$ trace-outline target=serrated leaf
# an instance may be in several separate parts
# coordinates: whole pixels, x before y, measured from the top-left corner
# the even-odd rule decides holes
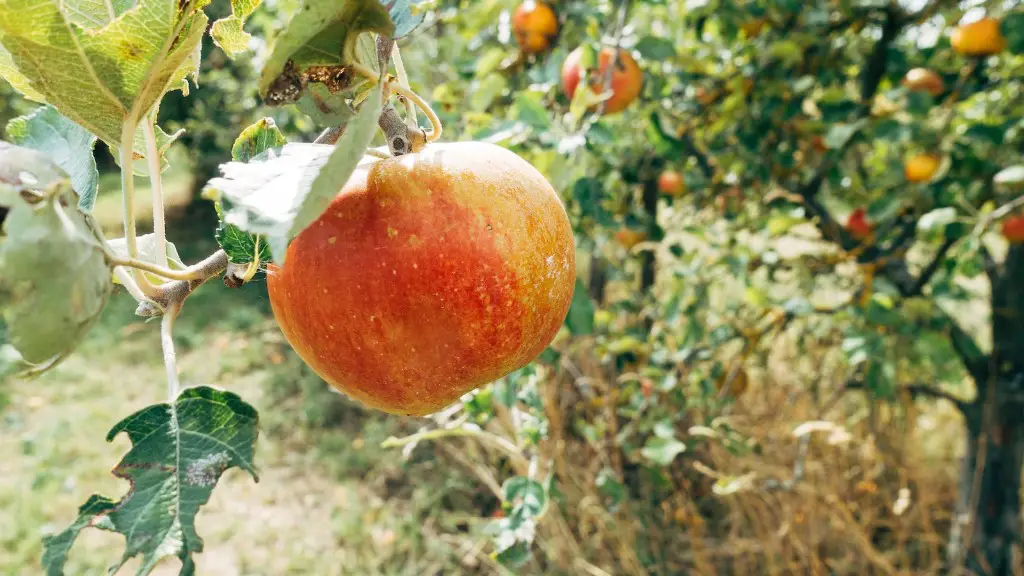
[[[388,10],[390,18],[394,25],[394,29],[391,35],[392,38],[399,39],[407,36],[417,28],[424,20],[424,13],[414,11],[413,7],[420,4],[425,0],[380,0]]]
[[[655,463],[662,466],[667,466],[680,454],[684,452],[686,448],[682,442],[674,438],[665,438],[657,436],[652,436],[641,450],[641,455]]]
[[[65,172],[70,176],[72,186],[79,197],[78,204],[83,211],[90,212],[95,201],[97,191],[98,173],[93,153],[96,137],[58,112],[51,106],[47,105],[39,108],[31,114],[12,119],[5,128],[8,136],[15,144],[45,153]]]
[[[295,104],[319,125],[342,126],[353,114],[351,101],[373,80],[360,74],[359,69],[379,75],[379,67],[374,42],[366,32],[391,35],[394,29],[386,8],[377,0],[349,0],[345,2],[324,2],[317,0],[305,0],[276,41],[261,74],[258,94],[270,105]]]
[[[206,387],[185,389],[174,402],[153,405],[130,416],[113,427],[106,437],[109,442],[123,431],[132,443],[132,448],[113,471],[113,475],[132,482],[132,489],[117,503],[101,496],[93,496],[80,510],[80,517],[64,532],[44,539],[43,568],[52,576],[62,575],[68,551],[83,528],[92,526],[123,534],[126,539],[125,553],[110,571],[115,572],[133,557],[142,554],[142,562],[136,574],[148,575],[159,561],[175,555],[183,562],[182,574],[194,572],[193,554],[203,551],[203,542],[196,531],[195,520],[200,508],[208,501],[217,482],[225,471],[234,466],[246,471],[258,482],[258,476],[253,462],[259,424],[257,411],[235,394]]]
[[[382,92],[379,85],[362,105],[358,115],[348,125],[336,145],[293,143],[268,150],[245,163],[231,162],[221,166],[222,176],[211,180],[204,189],[203,194],[223,204],[223,221],[247,232],[263,235],[267,239],[274,262],[283,263],[288,242],[317,219],[336,196],[361,162],[371,162],[376,159],[363,156],[375,133],[382,104]]]
[[[243,30],[245,21],[261,4],[263,0],[231,0],[232,16],[215,21],[211,28],[211,35],[215,43],[232,59],[247,50],[251,36]]]
[[[10,56],[10,65],[16,82],[27,80],[33,91],[62,114],[116,148],[121,145],[123,124],[128,117],[140,121],[152,111],[165,93],[182,87],[182,80],[195,69],[197,50],[207,23],[205,14],[193,10],[183,13],[177,0],[139,0],[135,5],[122,1],[103,3],[86,0],[8,0],[0,5],[0,35]],[[133,150],[135,158],[146,158],[143,139],[135,138]]]

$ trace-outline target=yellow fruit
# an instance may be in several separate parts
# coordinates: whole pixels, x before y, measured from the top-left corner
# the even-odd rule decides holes
[[[558,21],[553,9],[545,3],[532,0],[527,0],[517,7],[512,18],[513,32],[522,52],[529,54],[539,53],[547,50],[558,31]]]
[[[905,177],[907,181],[917,183],[930,181],[937,171],[941,163],[941,159],[938,155],[930,154],[919,154],[906,159],[904,167]]]
[[[959,25],[951,37],[951,44],[954,50],[962,54],[972,56],[986,56],[996,54],[1005,50],[1007,43],[1000,30],[1000,21],[995,18],[987,17],[971,23]]]

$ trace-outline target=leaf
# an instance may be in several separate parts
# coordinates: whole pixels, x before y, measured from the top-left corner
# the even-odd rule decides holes
[[[537,481],[521,476],[515,476],[507,479],[502,486],[504,501],[511,505],[513,510],[512,517],[519,516],[523,518],[534,518],[541,514],[547,505],[547,495],[543,485]]]
[[[0,35],[10,56],[10,66],[2,66],[5,74],[14,69],[12,85],[28,80],[32,89],[62,114],[116,148],[121,145],[123,124],[128,117],[140,120],[152,111],[165,93],[182,87],[183,80],[194,71],[198,61],[196,55],[207,21],[205,14],[194,10],[198,3],[189,4],[194,9],[183,13],[177,0],[139,0],[133,5],[122,0],[102,3],[91,0],[7,0],[0,4]],[[146,158],[144,142],[136,137],[133,150],[136,158]]]
[[[318,218],[336,196],[361,162],[372,162],[377,160],[363,155],[374,135],[381,110],[382,92],[379,85],[363,104],[357,116],[347,127],[335,146],[303,143],[292,143],[265,151],[247,162],[231,162],[221,166],[222,177],[211,179],[202,192],[206,197],[223,203],[223,221],[247,232],[264,235],[268,241],[274,262],[283,263],[289,241]]]
[[[270,149],[285,146],[287,140],[272,118],[265,117],[244,129],[232,144],[231,154],[234,161],[246,162]]]
[[[248,18],[262,2],[262,0],[231,0],[232,16],[215,21],[211,29],[211,36],[216,44],[232,59],[247,50],[251,36],[243,30],[246,18]]]
[[[592,334],[594,330],[594,317],[595,309],[592,301],[582,280],[577,277],[571,304],[565,322],[566,325],[573,334],[580,335],[585,335]]]
[[[1015,165],[1003,169],[994,176],[993,181],[996,185],[1003,186],[1010,186],[1015,185],[1019,186],[1024,184],[1024,165]]]
[[[945,227],[956,220],[957,213],[955,208],[951,207],[946,207],[933,210],[925,214],[918,220],[917,229],[923,232],[932,232]]]
[[[140,553],[144,557],[137,574],[149,574],[161,559],[176,555],[183,563],[182,575],[194,573],[193,554],[203,551],[203,542],[196,531],[195,520],[201,506],[208,501],[218,480],[227,469],[235,467],[245,470],[258,482],[258,476],[253,462],[259,424],[257,411],[233,393],[199,386],[183,391],[173,404],[163,403],[147,407],[116,424],[107,435],[108,443],[123,431],[132,443],[132,448],[112,472],[115,476],[129,481],[133,486],[118,503],[94,494],[80,510],[78,519],[62,533],[44,539],[43,568],[52,576],[62,575],[68,551],[83,528],[92,526],[123,534],[126,539],[126,549],[120,561],[111,568],[111,574]]]
[[[832,150],[843,148],[860,129],[864,125],[862,120],[852,124],[844,124],[838,123],[831,126],[824,140],[825,146]]]
[[[38,152],[0,142],[0,189],[23,190],[23,194],[0,193],[0,203],[11,210],[4,221],[5,236],[0,239],[0,312],[6,325],[7,338],[27,363],[53,364],[73,349],[97,319],[111,292],[110,270],[99,239],[83,213],[78,210],[70,182],[56,166]]]
[[[381,0],[388,10],[390,18],[394,25],[394,29],[390,36],[396,40],[407,36],[417,28],[424,21],[424,14],[421,12],[414,13],[413,7],[424,2],[424,0]]]
[[[4,78],[7,82],[27,99],[41,103],[45,102],[45,98],[32,87],[30,80],[20,73],[14,63],[12,55],[0,43],[0,78]]]
[[[373,40],[365,33],[370,32],[391,35],[394,29],[386,9],[378,0],[349,0],[342,2],[325,2],[317,0],[306,0],[277,39],[262,71],[259,84],[259,95],[271,106],[293,103],[320,125],[343,126],[353,114],[351,101],[372,79],[361,74],[369,72],[379,74],[378,60]]]
[[[652,36],[645,36],[637,42],[635,48],[644,58],[655,61],[665,60],[676,57],[675,45],[669,39]]]
[[[652,436],[641,450],[641,455],[651,461],[662,466],[667,466],[680,454],[684,452],[686,448],[682,442],[675,438],[666,438],[658,436]]]
[[[78,204],[83,211],[91,212],[97,193],[98,174],[93,149],[96,141],[96,137],[58,112],[51,106],[47,105],[37,109],[31,114],[12,119],[8,124],[6,130],[8,136],[15,144],[45,153],[65,172],[70,176],[72,185],[79,197]]]

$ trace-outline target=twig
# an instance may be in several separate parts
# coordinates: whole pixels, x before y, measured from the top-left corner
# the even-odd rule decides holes
[[[910,394],[912,398],[923,397],[945,400],[950,402],[956,406],[961,412],[965,411],[970,403],[948,392],[936,387],[925,384],[911,384],[901,388],[900,391],[904,391]],[[848,381],[843,388],[844,391],[855,390],[867,390],[866,384],[861,381]]]
[[[941,245],[932,261],[924,268],[914,283],[910,288],[910,294],[915,296],[921,294],[923,290],[940,267],[949,251],[957,242],[957,238],[947,238]]]
[[[392,47],[391,56],[395,66],[399,86],[411,92],[411,88],[403,60],[402,60],[397,42],[394,42]],[[405,99],[406,113],[406,123],[411,128],[418,128],[418,122],[416,108],[413,102],[407,98]]]
[[[512,458],[515,465],[527,468],[528,463],[519,448],[508,440],[480,429],[463,426],[437,429],[423,431],[401,438],[390,437],[380,444],[382,448],[395,448],[422,441],[435,440],[448,437],[469,437],[476,438],[502,451]]]
[[[136,310],[137,315],[148,318],[167,313],[174,305],[180,305],[198,287],[214,276],[218,275],[226,269],[228,262],[227,254],[222,250],[218,251],[188,269],[194,274],[195,278],[188,280],[179,280],[154,287],[152,293],[147,295],[149,299],[140,303]]]
[[[166,267],[167,261],[165,211],[163,194],[160,156],[157,146],[153,117],[148,117],[142,122],[146,148],[147,162],[152,196],[153,230],[156,241],[156,263]]]
[[[180,388],[177,370],[176,359],[172,334],[174,322],[180,312],[182,303],[177,301],[166,309],[161,322],[161,341],[163,356],[167,377],[167,387],[168,401],[173,404],[179,393]]]
[[[195,267],[190,267],[183,270],[175,270],[145,261],[129,258],[123,258],[109,252],[106,255],[109,263],[114,266],[129,268],[151,273],[170,280],[195,280],[202,277],[203,272]]]

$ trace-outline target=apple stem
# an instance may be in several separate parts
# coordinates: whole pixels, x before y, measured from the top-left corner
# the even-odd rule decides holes
[[[160,156],[157,146],[155,131],[155,120],[152,116],[148,116],[143,123],[143,131],[145,139],[147,161],[151,186],[153,208],[153,230],[156,241],[155,262],[162,266],[167,266],[166,232]]]
[[[414,105],[423,111],[427,116],[431,124],[431,132],[426,133],[426,142],[432,142],[437,141],[442,134],[443,126],[439,118],[427,102],[415,92],[399,83],[398,85],[390,84],[389,89],[398,94],[404,98],[408,106]],[[415,130],[420,130],[418,126],[409,126]]]
[[[393,42],[392,46],[391,55],[396,69],[398,85],[402,88],[411,92],[411,89],[407,72],[404,65],[397,42]],[[419,127],[416,107],[407,96],[405,99],[406,113],[406,123],[409,128],[415,129]]]

